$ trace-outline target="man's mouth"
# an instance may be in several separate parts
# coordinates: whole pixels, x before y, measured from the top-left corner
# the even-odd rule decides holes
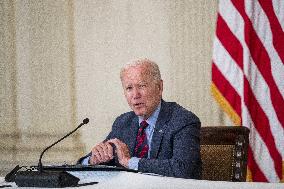
[[[145,104],[143,103],[135,103],[134,106],[135,108],[139,108],[143,106]]]

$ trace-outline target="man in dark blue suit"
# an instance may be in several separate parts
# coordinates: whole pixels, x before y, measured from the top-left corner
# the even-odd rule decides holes
[[[94,165],[99,164],[118,165],[143,172],[153,173],[168,176],[197,179],[201,178],[200,140],[199,142],[200,128],[200,122],[197,116],[174,102],[166,102],[162,100],[163,84],[158,65],[152,61],[147,59],[140,59],[131,62],[121,69],[120,76],[125,96],[130,107],[133,111],[122,114],[113,122],[112,130],[104,141],[94,147],[90,153],[78,161],[83,164],[90,164]]]

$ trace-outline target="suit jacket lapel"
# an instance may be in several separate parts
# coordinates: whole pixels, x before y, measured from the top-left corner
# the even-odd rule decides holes
[[[150,158],[156,158],[158,154],[161,142],[165,131],[167,126],[167,124],[166,124],[170,117],[170,113],[169,109],[170,109],[164,101],[162,100],[161,108],[155,128],[152,139],[150,155]]]

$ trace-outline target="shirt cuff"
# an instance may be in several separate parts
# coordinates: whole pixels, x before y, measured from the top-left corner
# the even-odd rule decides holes
[[[142,158],[133,157],[128,161],[128,165],[129,169],[138,170],[138,166],[139,160]]]
[[[81,165],[89,165],[89,162],[90,156],[89,156],[85,158],[81,161]]]

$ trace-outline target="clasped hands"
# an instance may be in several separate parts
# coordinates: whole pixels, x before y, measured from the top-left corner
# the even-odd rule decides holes
[[[91,165],[95,165],[108,162],[114,158],[114,153],[113,146],[110,144],[114,144],[116,148],[115,151],[117,155],[118,160],[121,165],[127,168],[128,168],[128,161],[129,161],[131,157],[130,156],[129,149],[127,145],[119,139],[115,138],[116,139],[111,139],[105,142],[100,143],[95,146],[92,150],[89,162]]]

